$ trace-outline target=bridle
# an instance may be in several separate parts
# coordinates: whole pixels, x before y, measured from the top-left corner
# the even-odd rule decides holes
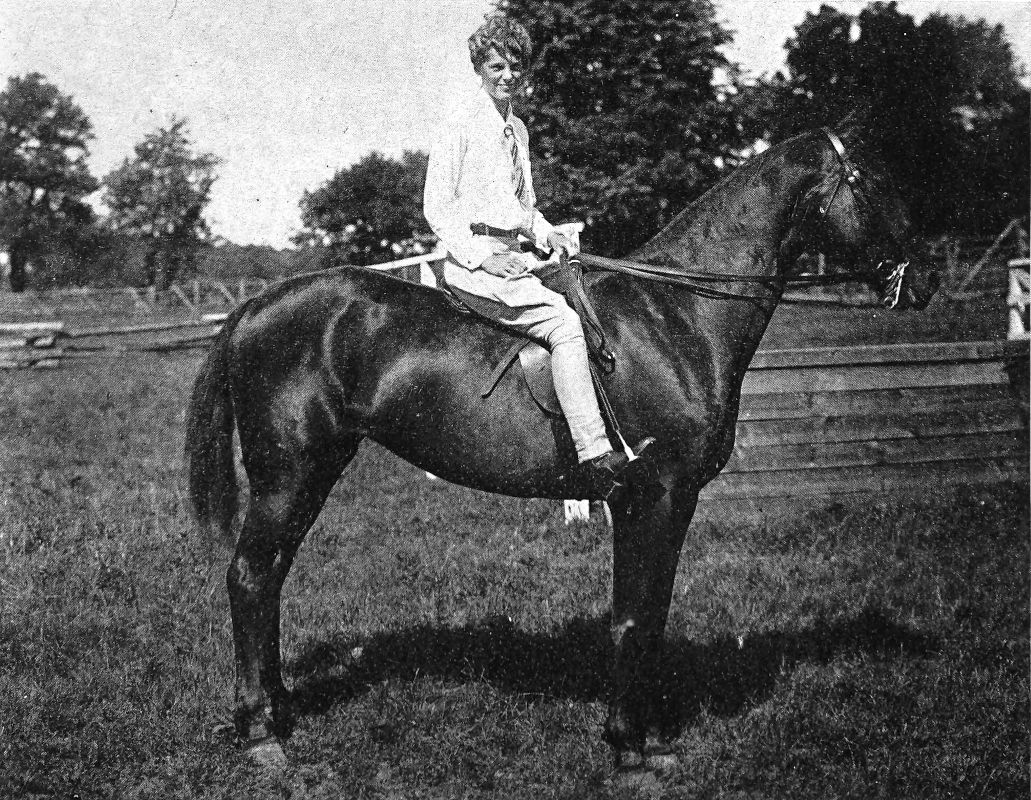
[[[825,218],[838,194],[843,182],[850,187],[856,205],[866,205],[870,210],[883,218],[883,210],[870,198],[857,191],[861,173],[848,157],[844,145],[835,132],[825,126],[822,131],[829,140],[841,167],[832,191],[821,203],[818,210],[821,219]],[[905,271],[910,262],[907,260],[896,264],[886,281],[881,297],[882,306],[892,310],[899,302]],[[882,260],[872,272],[875,277],[880,278],[880,270],[887,260]]]
[[[837,156],[842,168],[839,172],[832,191],[820,205],[818,211],[821,218],[825,217],[838,194],[843,180],[850,186],[857,201],[859,196],[855,189],[860,177],[860,171],[847,156],[844,146],[837,134],[825,126],[822,131],[828,138]]]
[[[856,280],[857,275],[822,275],[804,274],[789,278],[782,276],[744,276],[727,273],[694,272],[664,266],[603,257],[582,253],[574,257],[574,261],[598,271],[621,273],[644,279],[683,287],[700,296],[709,298],[744,300],[761,306],[766,298],[762,295],[732,291],[728,289],[717,288],[712,284],[752,284],[782,291],[787,284],[798,286],[832,285]],[[829,140],[841,167],[831,192],[823,200],[818,208],[819,218],[824,219],[837,196],[843,183],[849,186],[857,203],[862,203],[878,214],[884,214],[878,206],[858,191],[861,173],[848,156],[841,140],[831,129],[825,127],[821,130]],[[886,307],[894,308],[900,297],[904,274],[909,261],[897,264],[888,278],[881,300]],[[879,269],[887,262],[881,261],[871,274],[880,280]]]

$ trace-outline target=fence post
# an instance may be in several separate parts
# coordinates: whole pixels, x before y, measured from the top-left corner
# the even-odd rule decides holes
[[[131,296],[136,307],[148,313],[149,313],[153,310],[151,305],[146,301],[140,291],[131,287],[126,287],[125,291]]]
[[[1010,233],[1019,223],[1019,219],[1013,219],[1004,229],[976,263],[956,288],[956,292],[962,292],[968,287],[992,257]]]
[[[959,267],[958,252],[959,248],[958,241],[950,241],[947,236],[943,236],[943,245],[946,267],[946,283],[949,288],[956,286],[959,280]]]
[[[175,297],[186,306],[189,311],[195,315],[199,314],[198,309],[190,300],[186,293],[182,290],[178,284],[173,283],[170,288]]]
[[[436,287],[436,277],[429,265],[429,260],[424,260],[419,263],[420,275],[420,282],[424,285]]]
[[[1008,261],[1009,273],[1009,289],[1007,297],[1008,313],[1008,328],[1007,339],[1029,339],[1028,315],[1029,309],[1029,294],[1031,294],[1031,276],[1029,276],[1029,267],[1031,261],[1027,257],[1014,259]]]
[[[237,302],[236,299],[226,285],[220,281],[213,281],[212,285],[228,300],[230,307],[235,306]]]
[[[192,282],[192,287],[193,301],[195,305],[199,308],[201,304],[201,292],[200,283],[199,279],[195,278]]]

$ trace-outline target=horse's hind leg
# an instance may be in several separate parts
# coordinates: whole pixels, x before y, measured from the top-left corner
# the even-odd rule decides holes
[[[320,458],[309,452],[305,457],[275,458],[266,453],[260,464],[249,464],[250,504],[227,575],[236,659],[236,706],[234,721],[238,733],[259,760],[274,763],[284,760],[275,736],[285,734],[289,726],[289,697],[282,680],[280,653],[280,593],[298,548],[317,517],[340,473],[357,451],[360,438],[356,436],[344,443],[337,441],[330,453],[324,449]]]

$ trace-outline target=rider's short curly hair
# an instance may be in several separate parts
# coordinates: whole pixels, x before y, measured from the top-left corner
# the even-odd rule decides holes
[[[474,68],[479,69],[487,59],[492,48],[507,58],[524,66],[528,66],[532,55],[532,43],[529,33],[523,25],[502,14],[496,14],[488,17],[485,21],[468,39],[470,57]]]

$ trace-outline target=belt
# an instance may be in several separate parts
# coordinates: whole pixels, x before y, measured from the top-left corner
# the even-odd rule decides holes
[[[470,223],[471,234],[481,236],[490,236],[495,238],[510,239],[514,239],[524,232],[522,229],[504,229],[491,226],[484,223]]]

